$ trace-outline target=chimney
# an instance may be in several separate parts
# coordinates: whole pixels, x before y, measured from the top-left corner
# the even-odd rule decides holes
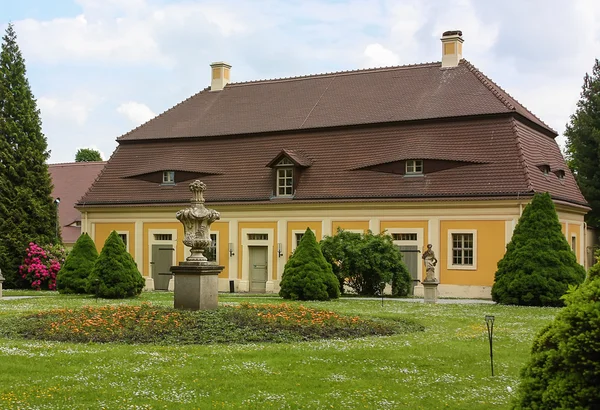
[[[215,62],[211,64],[210,63],[212,75],[211,82],[211,91],[221,91],[229,83],[230,79],[230,70],[231,66],[226,63],[222,62]]]
[[[443,33],[441,38],[442,46],[442,67],[456,67],[462,58],[462,45],[463,41],[462,35],[462,31],[458,30],[453,31],[447,31]]]

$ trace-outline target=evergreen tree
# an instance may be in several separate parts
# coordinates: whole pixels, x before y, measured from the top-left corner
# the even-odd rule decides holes
[[[600,314],[600,262],[592,267],[585,283],[565,297],[566,307],[559,312],[554,321],[540,332],[534,341],[530,360],[521,373],[521,383],[518,389],[514,409],[597,409],[600,397]]]
[[[122,240],[118,235],[116,231],[112,231],[106,240],[102,250],[95,263],[92,273],[89,277],[86,289],[87,293],[91,293],[99,297],[110,299],[117,299],[135,296],[140,294],[145,284],[145,281],[138,269],[136,264],[131,255],[127,252],[124,244]]]
[[[43,246],[48,244],[61,242],[56,229],[57,209],[51,196],[52,190],[51,180],[46,162],[49,156],[46,139],[42,132],[39,111],[27,80],[25,63],[16,41],[16,34],[13,27],[10,23],[2,40],[0,55],[0,266],[6,279],[5,285],[9,287],[24,286],[18,274],[19,265],[23,262],[28,243],[34,242]]]
[[[582,193],[590,205],[592,209],[586,216],[586,222],[595,227],[600,227],[600,61],[596,59],[591,75],[586,73],[576,111],[571,117],[564,134],[567,139],[566,145],[569,158],[568,162],[575,174],[576,179]]]
[[[523,211],[504,256],[499,262],[492,291],[492,299],[498,303],[535,306],[563,306],[563,297],[569,286],[581,283],[585,277],[585,270],[577,261],[575,255],[563,234],[553,202],[549,194],[536,194]]]
[[[331,265],[326,261],[311,229],[307,229],[294,253],[285,266],[284,271],[280,285],[280,290],[279,294],[285,299],[300,300],[328,300],[334,298],[338,298],[340,294],[337,280],[332,271]]]
[[[92,272],[96,261],[98,257],[98,253],[95,245],[93,241],[87,233],[82,233],[74,245],[65,262],[58,273],[56,283],[58,291],[65,294],[81,294],[86,293],[87,289],[88,278]]]
[[[77,151],[75,159],[75,162],[89,162],[102,161],[102,158],[100,152],[96,150],[88,148],[82,148]]]

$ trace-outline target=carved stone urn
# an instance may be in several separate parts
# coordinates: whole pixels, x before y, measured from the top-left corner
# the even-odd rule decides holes
[[[206,190],[206,185],[202,182],[197,180],[190,184],[189,188],[193,195],[191,201],[190,207],[176,212],[176,218],[184,225],[184,236],[183,243],[192,249],[190,256],[186,258],[187,262],[208,263],[207,259],[204,255],[205,250],[211,245],[210,232],[210,225],[215,221],[220,219],[220,213],[214,210],[206,208],[204,205],[205,200],[202,193]]]

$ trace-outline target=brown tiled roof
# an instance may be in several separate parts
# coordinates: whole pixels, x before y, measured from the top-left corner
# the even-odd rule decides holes
[[[220,168],[223,174],[202,176],[209,189],[205,192],[206,201],[226,203],[244,201],[282,203],[310,201],[385,200],[396,201],[444,197],[465,198],[514,197],[531,194],[533,190],[550,192],[555,198],[572,203],[586,204],[571,175],[560,181],[553,175],[547,177],[536,175],[536,148],[547,156],[551,166],[557,167],[564,162],[554,139],[530,128],[508,116],[427,122],[410,122],[385,125],[341,128],[213,138],[154,140],[133,144],[123,140],[109,161],[102,175],[82,200],[80,205],[115,204],[187,204],[190,196],[187,181],[166,187],[155,183],[124,177],[137,169],[147,169],[149,162],[164,169],[176,169],[184,164],[198,162],[209,169]],[[265,166],[283,151],[300,153],[311,160],[310,167],[302,169],[293,200],[273,198],[274,170]],[[442,161],[462,161],[461,166],[413,177],[364,169],[366,165],[384,164],[409,158]]]
[[[54,187],[51,195],[55,198],[60,198],[59,211],[59,220],[61,228],[63,242],[68,243],[74,243],[78,238],[81,232],[79,227],[69,227],[73,222],[80,221],[81,217],[80,213],[74,206],[86,192],[90,187],[103,168],[106,162],[79,162],[75,163],[69,163],[49,164],[49,170]]]
[[[228,84],[223,90],[212,92],[208,89],[203,90],[134,130],[120,137],[118,141],[233,135],[244,135],[256,133],[327,128],[344,126],[511,113],[522,116],[552,136],[557,133],[550,128],[467,61],[462,59],[458,67],[442,68],[440,62],[415,65],[332,73],[300,77]]]

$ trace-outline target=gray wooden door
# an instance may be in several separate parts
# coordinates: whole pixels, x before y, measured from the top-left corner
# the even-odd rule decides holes
[[[172,246],[162,244],[152,244],[152,259],[151,263],[152,269],[152,276],[154,280],[154,284],[155,290],[168,290],[169,281],[171,277],[170,268],[172,266],[173,254],[174,250]]]
[[[249,258],[250,264],[249,268],[250,276],[250,292],[263,293],[266,291],[266,285],[268,273],[268,247],[264,246],[249,246]]]
[[[403,261],[407,268],[410,273],[413,280],[419,280],[418,274],[419,252],[418,246],[414,245],[402,245],[398,247],[402,255]]]

